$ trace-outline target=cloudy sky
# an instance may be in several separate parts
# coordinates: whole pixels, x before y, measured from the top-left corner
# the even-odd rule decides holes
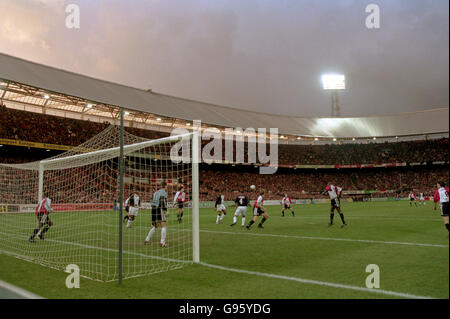
[[[302,116],[330,116],[330,95],[321,89],[320,74],[327,72],[343,72],[347,78],[347,90],[341,94],[342,116],[354,116],[388,114],[449,106],[449,0],[392,0],[388,1],[352,0],[74,0],[0,0],[0,52],[90,76],[171,95],[223,105],[263,112]],[[366,16],[365,7],[371,3],[379,4],[380,11],[380,29],[368,29],[365,25]],[[68,29],[65,25],[66,14],[65,9],[68,4],[77,4],[80,9],[80,29]]]

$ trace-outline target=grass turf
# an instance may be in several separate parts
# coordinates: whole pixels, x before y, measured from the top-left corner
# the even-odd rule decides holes
[[[121,287],[115,282],[102,283],[82,278],[79,289],[69,289],[65,287],[66,273],[21,260],[4,254],[0,254],[0,279],[47,298],[279,298],[399,298],[394,296],[294,281],[289,279],[298,278],[365,288],[366,265],[377,264],[380,269],[380,289],[414,295],[449,299],[449,262],[448,235],[438,211],[433,211],[430,203],[424,207],[409,207],[408,201],[396,202],[343,203],[343,210],[348,226],[342,229],[339,215],[335,213],[335,225],[328,228],[329,213],[328,205],[295,205],[296,217],[292,217],[288,211],[282,218],[279,206],[269,206],[268,211],[271,216],[262,229],[258,229],[255,224],[251,230],[241,229],[239,218],[238,225],[231,227],[233,208],[229,208],[223,224],[215,225],[216,214],[213,209],[201,209],[200,218],[201,262],[227,268],[218,269],[199,264],[188,264],[182,268],[137,278],[126,279]],[[124,249],[133,249],[137,253],[146,252],[142,242],[148,229],[148,214],[144,211],[138,216],[133,228],[125,231]],[[65,241],[81,242],[82,238],[92,236],[95,230],[87,227],[85,233],[79,232],[79,237],[57,230],[56,225],[61,222],[74,228],[80,215],[76,213],[69,221],[54,214],[55,228],[49,231],[47,239],[65,234]],[[114,243],[100,254],[92,253],[85,263],[97,263],[100,257],[115,258]],[[190,255],[177,256],[180,252],[174,249],[168,254],[158,247],[152,251],[166,258],[184,258]],[[230,271],[225,269],[232,269],[286,276],[289,280]],[[104,247],[106,242],[114,242],[116,227],[104,235],[107,240],[98,243]],[[125,268],[127,272],[140,271],[148,264],[128,265],[125,261]],[[181,236],[172,242],[169,228],[168,235],[169,246],[182,245],[185,238]],[[51,250],[56,254],[69,246],[63,243],[54,243]],[[116,264],[112,263],[104,270],[100,264],[96,270],[114,272]],[[170,227],[177,227],[175,215],[169,218]],[[69,245],[70,249],[82,251],[86,248]],[[70,258],[62,258],[61,263],[70,263]],[[249,209],[246,223],[252,217]],[[189,239],[190,233],[185,228],[184,232]],[[0,226],[0,232],[7,232]],[[185,250],[187,246],[179,246]]]

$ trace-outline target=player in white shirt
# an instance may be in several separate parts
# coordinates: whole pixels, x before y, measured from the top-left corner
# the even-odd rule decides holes
[[[421,192],[419,195],[419,201],[424,207],[426,204],[424,194]]]
[[[264,190],[261,190],[257,199],[254,203],[253,208],[253,218],[245,228],[249,230],[252,225],[252,224],[256,222],[259,216],[263,216],[263,218],[259,224],[258,223],[258,228],[264,228],[263,224],[269,217],[264,206],[263,205],[264,199],[263,201],[263,196],[265,192]]]
[[[30,242],[34,242],[34,239],[36,235],[42,240],[44,240],[44,235],[49,229],[53,224],[48,215],[54,210],[51,206],[51,199],[45,196],[39,203],[37,207],[35,212],[37,220],[37,225],[29,239]]]
[[[215,203],[215,207],[218,214],[217,216],[216,223],[217,224],[222,223],[225,216],[227,212],[226,210],[224,196],[222,194],[218,196]]]
[[[340,204],[340,200],[342,192],[342,188],[331,184],[330,184],[326,186],[325,191],[327,192],[330,197],[331,202],[330,213],[330,220],[329,227],[333,225],[334,225],[334,210],[337,210],[339,214],[342,221],[342,223],[341,227],[343,227],[347,226],[347,224],[344,219],[344,216],[341,210]]]
[[[284,214],[285,210],[290,210],[293,217],[295,214],[292,208],[291,207],[292,202],[290,198],[288,197],[287,193],[284,193],[284,196],[281,202],[282,206],[282,217],[286,216]]]
[[[446,186],[444,182],[441,182],[437,183],[437,189],[434,195],[434,210],[436,210],[436,205],[438,201],[440,204],[441,211],[441,215],[443,218],[445,226],[450,233],[449,224],[449,214],[450,210],[449,195],[449,188],[444,186]]]
[[[417,208],[416,195],[412,192],[410,192],[409,197],[410,203],[410,207],[412,207],[412,203],[414,202],[414,203]]]
[[[128,213],[124,218],[124,222],[127,221],[127,226],[125,227],[130,228],[132,223],[133,223],[138,214],[140,202],[140,197],[135,193],[133,188],[131,195],[126,199],[125,206],[128,207]]]
[[[181,223],[184,212],[184,203],[186,200],[186,194],[184,191],[184,187],[182,186],[180,186],[176,194],[175,195],[173,202],[177,207],[177,214],[178,222]]]

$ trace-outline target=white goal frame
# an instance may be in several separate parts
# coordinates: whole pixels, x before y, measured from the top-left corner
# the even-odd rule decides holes
[[[76,167],[85,159],[87,161],[82,165],[85,165],[99,161],[117,158],[121,161],[128,155],[134,152],[147,147],[189,140],[193,144],[189,144],[189,158],[184,157],[183,152],[183,161],[191,164],[192,176],[191,186],[192,186],[191,198],[192,202],[192,263],[200,263],[199,208],[199,176],[200,142],[200,136],[198,132],[194,130],[194,132],[178,135],[126,145],[121,144],[121,146],[104,149],[83,153],[47,159],[32,163],[22,164],[2,164],[2,166],[11,167],[27,170],[38,170],[38,201],[42,201],[44,194],[44,173],[47,171]],[[120,234],[119,239],[119,265],[122,263],[122,256],[120,252],[122,243]],[[121,283],[122,271],[121,267],[119,266],[119,283]],[[123,192],[123,185],[121,191]],[[119,219],[119,226],[121,221]]]

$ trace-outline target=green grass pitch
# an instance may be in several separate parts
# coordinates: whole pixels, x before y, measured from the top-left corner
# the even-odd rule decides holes
[[[380,270],[380,289],[390,292],[438,298],[449,298],[449,237],[439,213],[432,209],[432,203],[417,207],[410,207],[408,201],[391,202],[343,203],[343,209],[348,227],[340,228],[341,223],[339,215],[335,213],[335,225],[328,229],[329,205],[295,205],[295,218],[288,211],[282,218],[280,206],[267,206],[271,217],[264,225],[265,229],[258,229],[255,223],[251,230],[240,228],[240,218],[237,226],[230,227],[234,210],[231,206],[223,224],[215,225],[216,214],[213,209],[200,209],[200,225],[201,261],[206,264],[189,264],[182,268],[141,277],[124,280],[122,287],[115,282],[98,282],[83,278],[79,289],[69,289],[65,287],[66,273],[28,262],[0,253],[0,279],[47,298],[242,298],[246,299],[267,298],[297,299],[306,298],[402,298],[400,296],[353,289],[348,287],[366,287],[366,265],[377,264]],[[126,231],[147,231],[147,220],[144,212],[137,217],[135,228]],[[249,208],[246,224],[252,217]],[[175,215],[168,221],[175,225]],[[51,229],[46,238],[53,238]],[[171,245],[169,228],[168,241]]]

